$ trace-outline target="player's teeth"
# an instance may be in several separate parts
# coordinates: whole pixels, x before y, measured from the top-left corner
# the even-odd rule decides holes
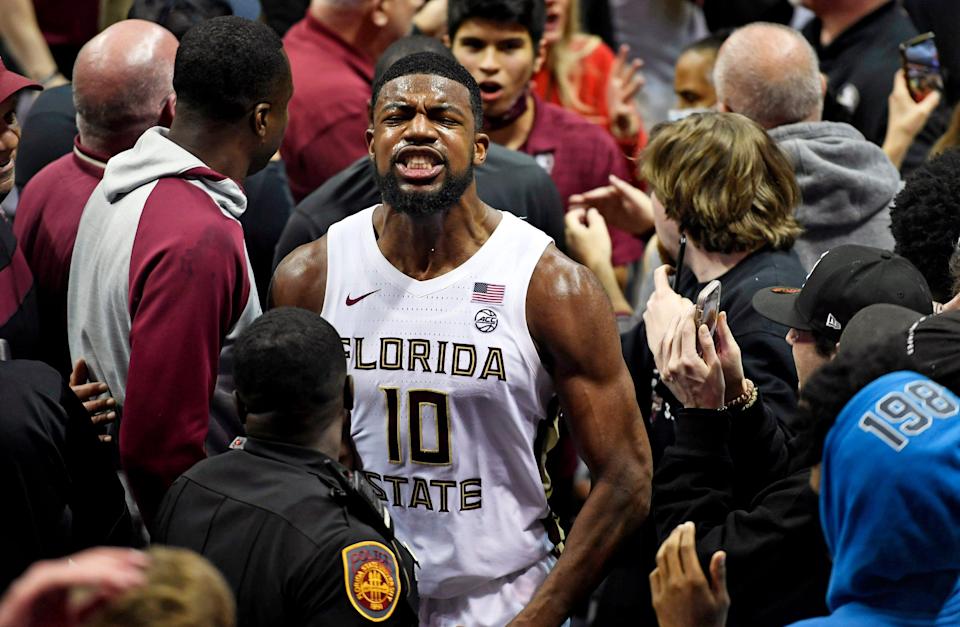
[[[427,159],[423,157],[413,157],[409,163],[409,167],[416,169],[427,169],[432,166]]]

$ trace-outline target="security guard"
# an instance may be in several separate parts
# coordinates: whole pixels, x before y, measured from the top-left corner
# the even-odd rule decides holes
[[[391,520],[361,473],[351,473],[334,460],[341,453],[342,430],[352,406],[352,382],[346,374],[344,352],[337,332],[320,316],[302,309],[283,308],[270,311],[247,328],[235,345],[235,375],[238,405],[249,437],[236,439],[229,452],[197,463],[172,485],[161,505],[154,532],[154,541],[193,549],[211,560],[221,570],[237,597],[239,626],[364,625],[373,622],[389,625],[416,625],[417,597],[414,561],[408,550],[394,537]]]

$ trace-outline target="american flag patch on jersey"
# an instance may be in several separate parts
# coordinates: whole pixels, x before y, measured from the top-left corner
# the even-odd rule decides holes
[[[474,285],[471,302],[475,303],[498,304],[503,304],[505,290],[505,286],[480,282],[476,282]]]

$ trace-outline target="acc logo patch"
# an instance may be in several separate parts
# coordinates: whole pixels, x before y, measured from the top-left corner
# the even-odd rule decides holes
[[[779,287],[774,287],[769,289],[772,293],[781,294],[795,294],[800,292],[801,290],[797,288]]]
[[[498,318],[496,312],[490,309],[481,309],[476,313],[474,321],[477,329],[484,333],[489,333],[495,330],[498,325]]]
[[[401,589],[398,561],[393,552],[386,545],[373,541],[366,541],[353,544],[342,550],[345,585],[348,598],[355,609],[366,618],[374,622],[386,621],[393,613],[400,597]]]

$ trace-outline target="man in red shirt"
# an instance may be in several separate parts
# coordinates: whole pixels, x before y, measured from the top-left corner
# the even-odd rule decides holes
[[[84,46],[77,58],[74,75],[74,92],[79,130],[72,153],[59,158],[39,172],[23,190],[18,207],[14,230],[35,279],[40,312],[41,344],[39,358],[68,375],[71,369],[66,333],[66,297],[71,258],[83,207],[102,178],[107,159],[132,147],[145,130],[155,125],[170,126],[174,99],[172,80],[177,41],[173,35],[161,26],[141,20],[126,20],[111,26]]]
[[[618,145],[606,131],[576,114],[543,100],[529,89],[530,79],[544,60],[537,52],[545,23],[544,0],[450,0],[448,11],[449,35],[452,50],[458,61],[466,67],[480,86],[484,110],[484,132],[495,142],[530,155],[550,174],[566,204],[569,196],[607,185],[611,174],[628,180],[629,174]],[[643,250],[641,242],[628,233],[611,229],[614,265],[625,265],[639,258]]]
[[[289,125],[281,147],[281,154],[286,164],[291,190],[298,202],[334,175],[368,153],[364,135],[368,125],[367,112],[375,63],[380,54],[393,42],[408,33],[414,14],[423,0],[312,0],[306,16],[289,30],[284,38],[284,47],[290,62],[294,84],[294,96],[289,105]]]

